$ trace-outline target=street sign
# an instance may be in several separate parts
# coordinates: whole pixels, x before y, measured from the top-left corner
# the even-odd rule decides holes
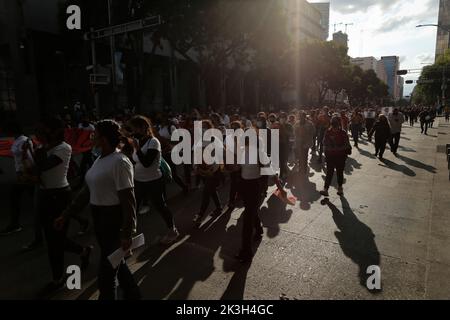
[[[106,85],[110,83],[110,76],[105,74],[90,74],[90,82],[91,84],[102,85]]]
[[[113,36],[117,35],[141,30],[159,25],[162,23],[161,16],[157,15],[159,16],[154,16],[139,20],[115,26],[108,27],[86,33],[84,36],[84,40],[95,40],[99,39]]]

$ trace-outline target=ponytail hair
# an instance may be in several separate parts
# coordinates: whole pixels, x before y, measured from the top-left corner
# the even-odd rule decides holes
[[[136,115],[138,116],[134,116],[128,123],[131,127],[145,128],[146,132],[148,136],[153,137],[152,123],[150,119],[146,117],[141,115]]]

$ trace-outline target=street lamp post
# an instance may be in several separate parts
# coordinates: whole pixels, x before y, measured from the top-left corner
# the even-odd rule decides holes
[[[442,84],[441,88],[442,92],[442,107],[444,107],[446,102],[446,95],[447,83],[445,71],[446,69],[445,65],[443,66],[442,79]],[[436,27],[447,32],[449,36],[449,40],[448,42],[450,45],[450,29],[439,24],[421,24],[416,26],[417,28],[426,27]]]

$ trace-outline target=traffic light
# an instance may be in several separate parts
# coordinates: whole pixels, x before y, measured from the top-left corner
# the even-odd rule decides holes
[[[412,80],[408,80],[404,83],[408,84],[412,84],[415,82]]]
[[[408,74],[408,70],[398,70],[397,73],[397,75],[407,75]]]

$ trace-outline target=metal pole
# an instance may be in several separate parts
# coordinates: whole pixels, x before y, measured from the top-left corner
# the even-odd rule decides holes
[[[115,46],[114,35],[111,35],[110,40],[111,63],[111,78],[113,95],[112,96],[112,103],[114,110],[116,107],[116,94],[117,88],[116,77],[116,73],[115,52]],[[108,0],[108,14],[109,26],[112,26],[112,17],[111,4],[111,0]]]
[[[96,50],[95,41],[93,38],[91,41],[92,65],[93,65],[93,73],[96,74],[97,74],[98,67],[97,69]],[[95,91],[94,94],[94,105],[95,111],[98,117],[100,115],[99,96],[97,91]],[[93,30],[95,29],[91,28],[91,32],[93,32]]]

